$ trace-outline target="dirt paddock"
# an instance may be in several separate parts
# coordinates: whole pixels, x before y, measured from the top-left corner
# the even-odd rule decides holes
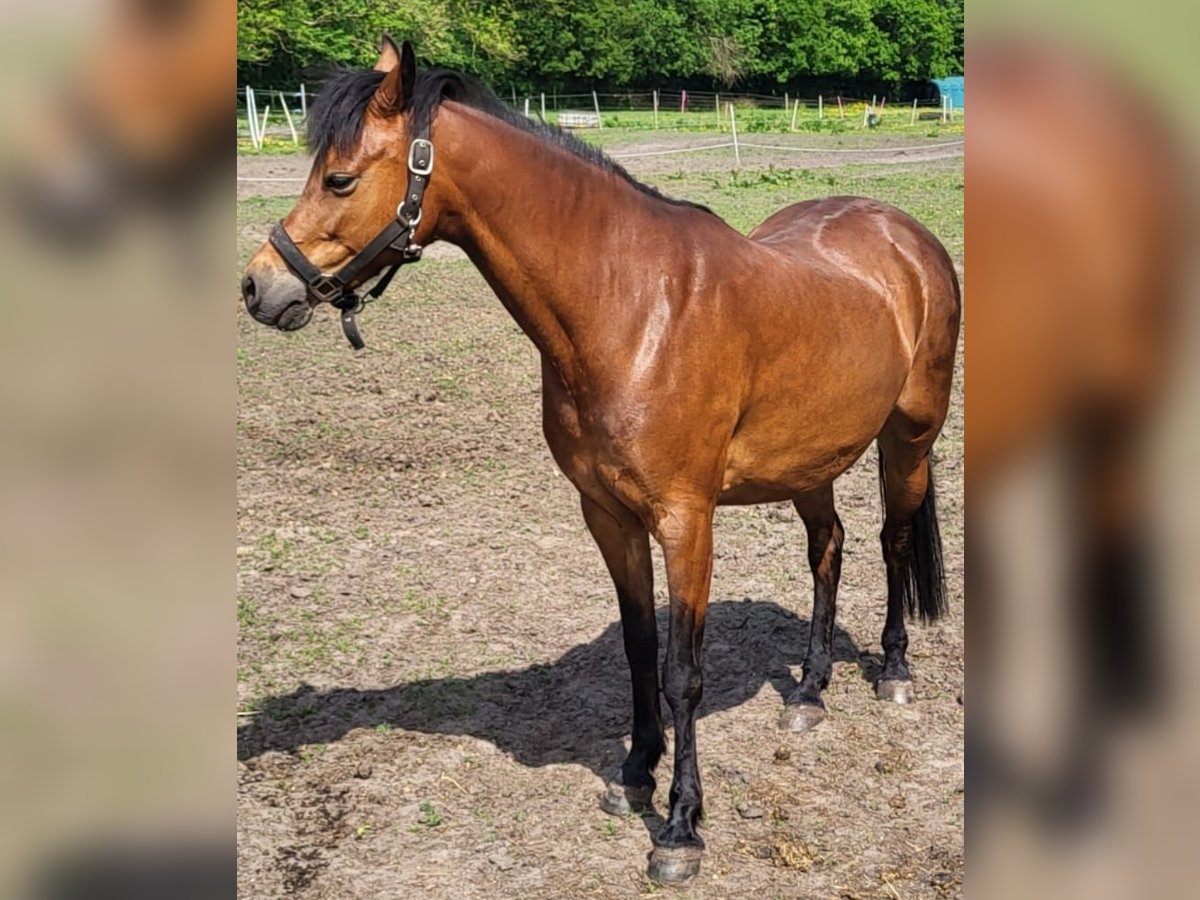
[[[272,332],[238,311],[238,893],[245,897],[632,897],[667,891],[643,874],[657,817],[614,819],[599,810],[598,795],[624,754],[632,712],[615,598],[600,557],[582,523],[576,492],[554,467],[541,435],[537,354],[465,258],[443,253],[405,270],[387,297],[359,319],[369,348],[353,355],[330,314],[292,336]],[[959,896],[963,872],[963,423],[961,363],[950,420],[936,447],[939,506],[950,584],[951,616],[935,627],[910,626],[910,656],[918,697],[907,708],[879,704],[869,684],[878,668],[886,586],[877,538],[882,520],[872,450],[837,483],[838,506],[847,534],[827,720],[807,735],[783,735],[775,727],[783,698],[795,684],[807,638],[811,593],[802,526],[789,504],[718,511],[715,572],[705,650],[705,693],[697,731],[706,806],[707,855],[688,896],[896,898]],[[788,202],[831,193],[866,193],[909,209],[940,235],[962,266],[962,159],[864,160],[827,169],[798,160],[731,174],[725,157],[703,164],[695,154],[680,166],[630,160],[626,167],[667,192],[705,202],[742,229]],[[239,182],[239,269],[299,191]],[[303,160],[247,161],[241,172],[302,173]],[[669,753],[658,771],[657,813],[664,813],[672,765]],[[666,631],[661,555],[655,552],[661,635]]]

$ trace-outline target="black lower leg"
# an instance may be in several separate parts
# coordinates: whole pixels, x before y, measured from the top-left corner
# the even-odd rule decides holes
[[[910,578],[911,524],[895,526],[890,523],[884,528],[881,540],[887,572],[887,613],[882,639],[884,663],[880,681],[909,681],[911,677],[906,658],[908,640],[905,619],[905,605],[906,579]]]
[[[672,605],[670,642],[663,670],[664,691],[673,715],[675,731],[675,770],[670,793],[670,811],[668,821],[655,838],[656,846],[669,848],[688,847],[702,848],[705,844],[695,830],[703,813],[702,792],[695,745],[695,715],[702,696],[703,679],[698,650],[702,641],[703,624],[696,622],[692,609],[673,600]]]
[[[805,657],[801,684],[788,698],[788,704],[806,704],[824,707],[820,693],[827,687],[831,675],[837,591],[840,577],[842,546],[844,534],[840,521],[835,514],[830,520],[814,523],[806,522],[808,537],[808,559],[813,574],[814,600],[807,652]]]
[[[621,783],[628,787],[647,788],[652,794],[656,783],[652,774],[665,748],[657,676],[658,641],[653,606],[629,597],[624,590],[619,592],[625,652],[630,666],[634,717],[631,749],[621,768]]]
[[[655,782],[652,774],[664,749],[663,725],[659,702],[657,666],[658,641],[653,595],[653,575],[647,531],[632,515],[603,508],[584,495],[582,502],[584,518],[600,549],[615,584],[620,610],[625,651],[630,667],[634,719],[631,750],[602,800],[605,810],[620,814],[648,804],[654,792]]]

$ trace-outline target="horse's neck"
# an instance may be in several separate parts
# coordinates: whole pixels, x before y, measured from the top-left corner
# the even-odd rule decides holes
[[[581,337],[593,342],[605,329],[611,289],[618,242],[638,226],[639,217],[649,216],[648,205],[636,189],[583,159],[472,109],[446,103],[442,110],[434,137],[443,185],[437,237],[459,245],[465,250],[520,326],[569,382],[579,371],[578,345]]]

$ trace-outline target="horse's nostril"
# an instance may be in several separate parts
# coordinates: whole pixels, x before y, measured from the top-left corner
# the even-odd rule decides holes
[[[252,275],[247,275],[242,284],[242,291],[244,300],[249,310],[253,312],[258,303],[257,288],[255,280]]]

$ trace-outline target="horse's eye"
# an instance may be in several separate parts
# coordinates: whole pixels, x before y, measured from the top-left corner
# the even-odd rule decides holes
[[[335,173],[327,176],[324,183],[326,188],[336,194],[345,195],[352,193],[359,180],[357,176],[340,173]]]

